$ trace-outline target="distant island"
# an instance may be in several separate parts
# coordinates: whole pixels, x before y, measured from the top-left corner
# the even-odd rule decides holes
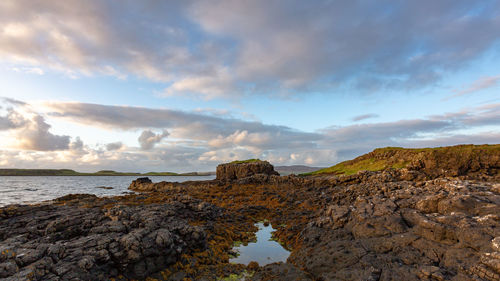
[[[97,172],[91,173],[85,173],[79,172],[69,169],[0,169],[0,176],[204,176],[215,175],[215,172],[190,172],[186,173],[164,172],[150,172],[146,173],[124,172],[118,172],[111,170],[102,170]]]

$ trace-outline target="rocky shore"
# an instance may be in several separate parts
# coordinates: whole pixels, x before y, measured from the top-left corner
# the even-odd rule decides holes
[[[284,280],[500,280],[500,182],[498,156],[480,158],[479,168],[451,170],[440,164],[438,174],[431,171],[432,162],[399,169],[387,169],[380,171],[361,171],[351,175],[279,176],[268,162],[256,161],[224,164],[218,167],[216,180],[179,183],[154,183],[145,178],[135,180],[129,188],[142,193],[110,198],[99,198],[89,195],[70,195],[45,204],[33,205],[12,205],[0,209],[0,278],[7,280],[145,280],[216,280],[229,277],[238,280]],[[286,262],[260,266],[253,263],[247,266],[228,263],[235,242],[249,242],[256,231],[254,223],[267,219],[276,230],[274,237],[292,253]],[[463,163],[458,160],[438,158],[439,163]]]

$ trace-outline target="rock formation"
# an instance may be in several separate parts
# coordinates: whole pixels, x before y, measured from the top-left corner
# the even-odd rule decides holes
[[[241,179],[256,175],[263,175],[267,176],[274,175],[279,176],[279,174],[275,171],[273,166],[269,162],[265,161],[256,160],[254,161],[237,161],[218,165],[216,171],[216,179],[222,181],[232,181]]]

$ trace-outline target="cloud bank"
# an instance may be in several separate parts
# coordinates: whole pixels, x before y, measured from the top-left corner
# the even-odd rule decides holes
[[[463,68],[499,43],[500,34],[499,1],[429,0],[395,2],[387,0],[368,2],[359,0],[349,1],[238,1],[225,0],[211,1],[121,1],[118,6],[115,1],[88,0],[83,2],[78,0],[57,1],[5,0],[0,2],[0,61],[16,64],[17,69],[27,69],[40,75],[47,69],[63,72],[72,77],[98,75],[109,75],[123,79],[134,76],[165,83],[164,95],[196,95],[208,98],[221,97],[237,97],[253,94],[283,96],[321,91],[333,93],[340,89],[367,91],[418,89],[436,85],[445,74]]]
[[[0,117],[4,139],[16,140],[8,145],[4,144],[0,150],[0,167],[67,167],[89,169],[112,169],[130,171],[139,169],[160,171],[171,170],[183,171],[196,170],[213,170],[218,163],[240,159],[255,158],[265,159],[279,165],[302,164],[325,166],[360,155],[376,148],[388,146],[423,147],[472,143],[476,144],[497,143],[500,138],[500,104],[489,104],[424,118],[327,127],[315,132],[304,132],[288,127],[235,118],[228,113],[214,115],[208,110],[183,111],[170,109],[107,105],[73,102],[45,102],[34,105],[4,98],[0,104]],[[83,125],[93,129],[136,134],[137,146],[126,146],[121,139],[105,144],[89,145],[79,136],[58,135],[51,132],[50,122],[58,120]],[[367,120],[369,116],[359,120]]]

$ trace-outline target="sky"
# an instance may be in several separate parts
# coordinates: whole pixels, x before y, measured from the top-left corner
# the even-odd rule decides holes
[[[441,0],[395,1],[322,1],[216,0],[212,1],[52,0],[1,0],[0,5],[0,168],[67,168],[83,171],[110,169],[120,171],[211,171],[221,162],[253,158],[267,160],[276,165],[330,166],[368,152],[378,147],[431,147],[461,144],[500,144],[500,1]]]

